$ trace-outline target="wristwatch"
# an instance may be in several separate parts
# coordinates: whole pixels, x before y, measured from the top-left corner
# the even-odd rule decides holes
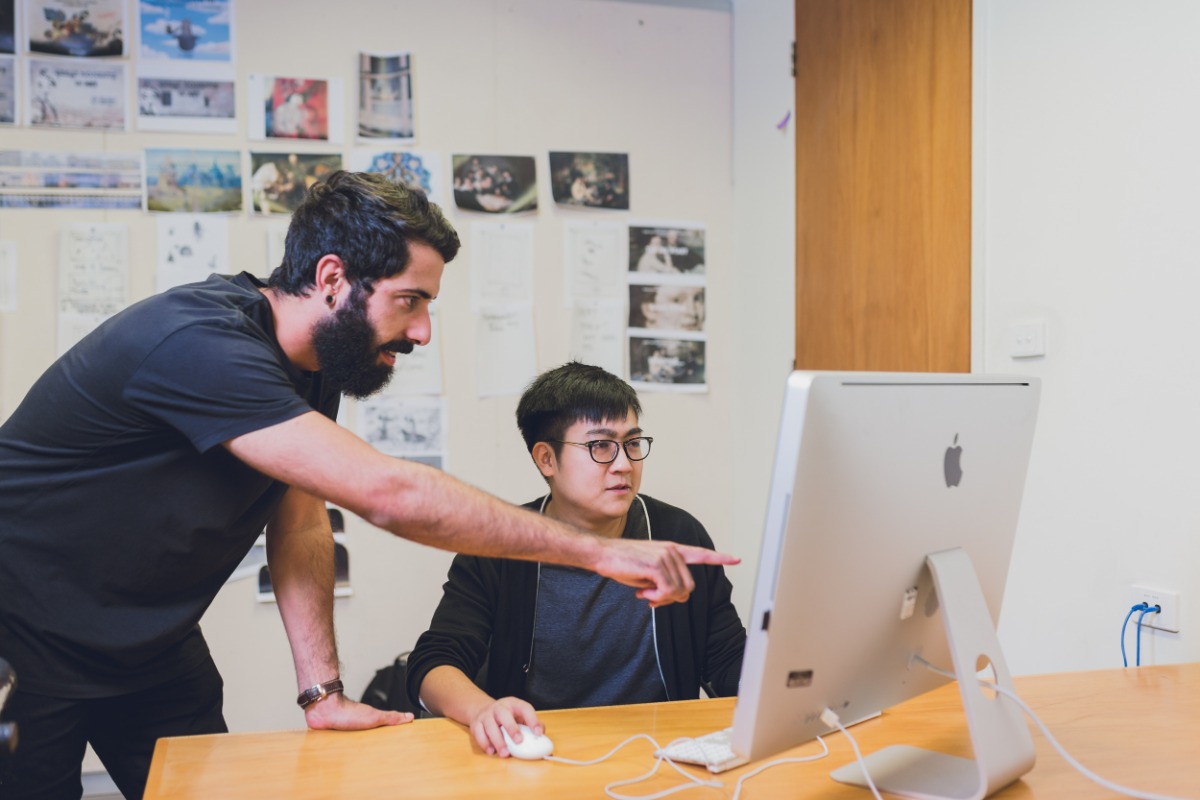
[[[344,692],[344,686],[342,680],[339,678],[317,684],[301,692],[297,698],[297,703],[302,709],[306,709],[310,706],[324,699],[331,694]]]

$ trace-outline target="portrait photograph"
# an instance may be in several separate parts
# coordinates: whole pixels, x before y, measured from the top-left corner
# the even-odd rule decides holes
[[[145,206],[147,211],[202,213],[237,212],[243,209],[241,155],[238,150],[148,149],[145,152]]]
[[[125,0],[27,0],[24,22],[28,35],[28,49],[32,53],[88,58],[124,55]]]
[[[138,0],[138,29],[140,36],[139,56],[145,60],[170,60],[182,62],[232,62],[233,34],[230,0]]]
[[[705,319],[705,287],[682,284],[667,283],[663,284],[634,284],[629,286],[629,305],[628,326],[632,329],[640,329],[682,332],[703,332]]]
[[[556,204],[571,206],[628,210],[630,206],[628,153],[597,153],[549,152],[549,159],[553,199]]]
[[[515,213],[537,210],[536,166],[533,157],[494,155],[454,155],[452,159],[453,181],[455,204],[459,209],[492,213]]]
[[[251,152],[250,180],[253,211],[265,214],[278,213],[289,214],[300,204],[311,185],[342,168],[342,156],[336,153]]]
[[[705,273],[705,228],[697,226],[673,225],[629,225],[629,272],[665,275],[700,276]]]
[[[400,142],[413,142],[415,135],[412,71],[412,57],[410,53],[377,54],[364,52],[359,54],[359,84],[357,134],[359,141],[373,141],[388,140]]]

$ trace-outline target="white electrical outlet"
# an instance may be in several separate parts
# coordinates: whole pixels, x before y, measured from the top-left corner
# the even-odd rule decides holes
[[[1145,603],[1150,606],[1160,606],[1162,611],[1147,613],[1142,619],[1142,625],[1161,630],[1178,633],[1180,629],[1179,610],[1180,605],[1178,593],[1174,591],[1158,589],[1140,585],[1131,585],[1130,590],[1131,606],[1141,603]],[[1138,611],[1130,621],[1134,623],[1141,614]]]

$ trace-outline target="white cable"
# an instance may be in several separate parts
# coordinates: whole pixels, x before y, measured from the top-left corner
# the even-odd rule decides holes
[[[825,724],[838,729],[849,741],[855,754],[859,766],[869,788],[876,800],[883,800],[869,773],[867,766],[854,736],[845,728],[837,714],[827,707],[820,715],[820,720]]]
[[[725,784],[716,780],[701,780],[680,768],[674,761],[659,756],[649,771],[637,777],[609,783],[604,788],[605,794],[615,800],[657,800],[677,792],[698,787],[722,788]],[[650,795],[624,795],[613,792],[614,788],[638,783],[652,777],[657,771],[659,766],[664,760],[689,781]],[[547,755],[546,760],[577,766],[588,766],[600,763],[608,759],[625,746],[638,739],[645,739],[653,744],[657,752],[662,749],[655,739],[646,734],[636,734],[623,741],[606,754],[594,759],[583,761]]]
[[[1111,791],[1141,800],[1183,800],[1172,796],[1149,793],[1119,785],[1100,776],[1083,765],[1067,752],[1032,709],[1013,692],[1005,687],[989,681],[978,680],[980,686],[994,691],[1015,703],[1037,726],[1042,733],[1067,763],[1083,775],[1099,785]],[[931,671],[957,681],[957,675],[937,667],[918,655],[913,658]]]
[[[738,800],[744,782],[768,769],[782,764],[811,762],[825,757],[829,754],[829,749],[823,738],[819,736],[815,738],[822,748],[822,753],[809,756],[779,759],[769,762],[740,777],[735,784],[735,790],[730,800]]]

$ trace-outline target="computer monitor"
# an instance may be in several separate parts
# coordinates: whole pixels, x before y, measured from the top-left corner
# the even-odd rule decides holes
[[[754,762],[832,730],[820,717],[828,707],[847,725],[949,681],[914,661],[914,654],[959,675],[975,760],[904,748],[888,748],[868,759],[868,771],[878,788],[913,797],[983,798],[1033,768],[1033,744],[1019,711],[996,694],[979,690],[976,673],[989,668],[1002,687],[1012,685],[995,633],[1013,545],[1035,425],[1040,387],[1037,379],[963,374],[795,372],[788,377],[731,742],[734,751]],[[853,763],[833,777],[860,784],[862,771]]]

